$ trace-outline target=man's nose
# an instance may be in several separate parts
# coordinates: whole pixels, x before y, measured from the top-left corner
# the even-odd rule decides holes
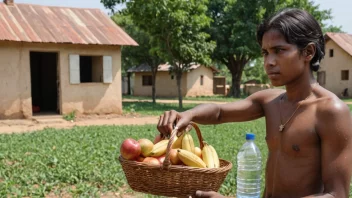
[[[269,54],[265,57],[264,62],[264,66],[267,67],[272,67],[276,65],[276,57],[273,55]]]

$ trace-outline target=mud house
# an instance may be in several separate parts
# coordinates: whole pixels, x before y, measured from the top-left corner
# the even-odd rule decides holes
[[[344,33],[332,33],[328,32],[325,36],[326,45],[325,50],[326,53],[324,58],[321,62],[321,67],[317,74],[317,79],[320,85],[331,91],[340,97],[346,96],[351,96],[352,92],[352,80],[351,76],[352,66],[352,35]]]
[[[90,9],[58,7],[24,4],[18,4],[12,0],[4,0],[0,5],[0,115],[0,119],[17,118],[31,118],[34,112],[48,112],[56,114],[65,114],[75,111],[79,113],[110,114],[108,113],[122,113],[121,82],[121,45],[138,45],[135,41],[131,38],[106,15],[100,9]]]
[[[207,67],[199,64],[195,64],[191,66],[189,71],[183,73],[181,85],[182,95],[190,97],[197,96],[210,96],[216,94],[225,94],[226,89],[224,77],[215,77],[214,75],[217,71],[217,69],[213,67]],[[156,76],[156,97],[178,97],[176,76],[169,73],[171,65],[167,64],[159,65],[158,70]],[[138,66],[133,67],[128,70],[128,73],[133,73],[134,75],[132,82],[133,82],[133,88],[132,86],[134,96],[152,96],[152,75],[150,67],[147,65],[143,64]]]

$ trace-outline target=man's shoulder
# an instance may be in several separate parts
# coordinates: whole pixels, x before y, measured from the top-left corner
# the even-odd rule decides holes
[[[330,92],[326,92],[316,98],[317,108],[316,115],[318,126],[317,124],[319,135],[323,138],[326,134],[328,138],[329,137],[334,134],[338,131],[341,133],[350,133],[352,129],[351,120],[351,114],[348,105],[339,98],[334,94]]]
[[[278,97],[284,93],[285,93],[285,90],[283,89],[274,88],[272,89],[267,89],[256,92],[250,96],[252,99],[259,100],[263,103],[266,103],[273,100],[274,99]]]
[[[332,116],[338,114],[345,114],[350,112],[348,105],[339,98],[334,94],[331,92],[327,90],[323,90],[317,99],[318,109],[318,114],[322,116],[323,117],[327,117]]]

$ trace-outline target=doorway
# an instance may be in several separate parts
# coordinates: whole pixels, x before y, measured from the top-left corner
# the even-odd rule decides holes
[[[30,62],[31,82],[32,108],[33,114],[59,114],[58,101],[58,90],[57,73],[58,54],[51,52],[30,52]]]

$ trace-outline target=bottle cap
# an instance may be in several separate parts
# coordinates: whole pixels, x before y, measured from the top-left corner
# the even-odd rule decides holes
[[[255,134],[250,133],[246,133],[246,140],[254,140],[255,138]]]

